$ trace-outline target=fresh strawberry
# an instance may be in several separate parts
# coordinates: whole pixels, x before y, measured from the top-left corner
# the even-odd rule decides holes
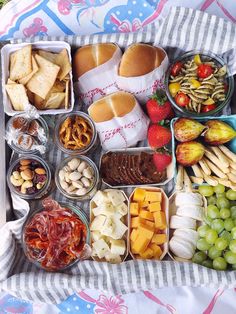
[[[149,145],[153,148],[160,148],[164,146],[170,142],[171,138],[171,132],[169,128],[162,126],[158,124],[153,124],[149,127],[148,132],[148,139]]]
[[[158,172],[160,172],[164,171],[171,162],[172,161],[172,157],[169,153],[169,152],[165,150],[161,150],[156,152],[153,154],[153,161],[155,165]]]
[[[152,123],[156,123],[162,120],[166,119],[166,117],[170,114],[171,110],[171,105],[169,101],[168,102],[167,97],[164,91],[162,90],[157,90],[155,94],[153,94],[146,104],[146,108],[149,116]]]
[[[173,109],[171,107],[171,110],[169,114],[166,118],[168,120],[170,120],[174,118],[175,117],[175,113]]]

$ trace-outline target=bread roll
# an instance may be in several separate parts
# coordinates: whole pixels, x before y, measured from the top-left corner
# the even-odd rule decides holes
[[[73,69],[75,78],[77,79],[85,73],[94,68],[106,62],[110,59],[111,59],[117,48],[118,47],[114,44],[110,43],[99,43],[101,44],[97,44],[84,46],[78,49],[75,54],[73,60]]]
[[[125,77],[135,77],[139,76],[144,75],[152,71],[156,68],[159,67],[166,55],[164,51],[160,48],[152,46],[147,44],[138,43],[130,46],[125,52],[122,57],[119,69],[119,75]]]
[[[129,93],[123,92],[115,92],[115,93],[108,95],[101,99],[95,102],[88,108],[88,112],[94,122],[98,123],[101,122],[108,121],[115,117],[121,117],[131,112],[134,107],[136,103],[136,101],[133,95]]]

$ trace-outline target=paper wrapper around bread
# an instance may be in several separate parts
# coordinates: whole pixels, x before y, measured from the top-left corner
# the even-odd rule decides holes
[[[118,90],[116,80],[116,75],[118,68],[122,55],[121,49],[117,45],[117,48],[111,59],[103,64],[83,74],[74,85],[75,91],[77,91],[82,101],[88,106],[97,100],[108,94],[109,94]]]
[[[123,217],[123,222],[128,228],[128,229],[125,233],[122,239],[125,241],[126,245],[126,250],[123,256],[121,256],[121,262],[124,262],[126,259],[128,255],[129,251],[129,234],[130,226],[129,211],[128,214],[124,216]],[[95,201],[94,203],[93,198],[90,202],[90,226],[93,221],[95,217],[93,213],[93,210],[96,206]],[[105,258],[100,259],[99,257],[95,256],[91,256],[91,257],[94,261],[101,262],[106,262]],[[119,190],[124,196],[125,198],[125,202],[128,206],[128,199],[126,195],[123,191]],[[111,190],[109,189],[104,189],[106,190],[101,190],[104,192]],[[91,240],[91,247],[92,245],[92,238]]]
[[[177,208],[175,204],[175,200],[176,196],[179,192],[186,192],[184,191],[175,191],[169,198],[169,226],[170,224],[170,220],[172,216],[176,214]],[[168,247],[168,254],[171,258],[172,260],[182,262],[192,262],[192,260],[187,259],[175,256],[170,250]],[[207,201],[205,197],[203,196],[202,195],[203,200],[204,214],[206,214],[207,210]],[[169,239],[170,241],[172,237],[175,229],[170,229],[169,232]],[[197,228],[202,225],[203,225],[203,222],[201,221],[197,221]],[[196,190],[192,190],[192,192],[197,193],[199,192]]]
[[[122,117],[115,117],[108,121],[96,123],[95,124],[100,140],[103,149],[108,150],[120,148],[125,148],[129,147],[134,146],[140,141],[147,139],[147,132],[149,123],[149,119],[144,113],[137,101],[134,107],[129,113]]]
[[[162,199],[161,208],[165,213],[167,225],[167,227],[164,231],[164,232],[167,236],[167,242],[163,244],[163,252],[159,260],[162,260],[168,252],[169,232],[169,222],[168,224],[169,218],[169,200],[166,194],[163,189],[157,187],[147,186],[142,187],[140,188],[149,191],[157,192],[161,192],[162,196]],[[132,231],[131,226],[130,204],[132,201],[134,193],[137,188],[135,188],[131,194],[129,198],[129,208],[128,212],[129,216],[129,242],[128,240],[129,248],[129,252],[132,258],[135,260],[137,259],[133,253],[132,254],[131,248],[130,235]]]
[[[164,88],[164,82],[165,74],[169,65],[169,60],[167,55],[165,51],[163,50],[165,53],[165,57],[159,67],[156,68],[156,69],[149,73],[141,76],[133,77],[124,77],[117,75],[116,79],[119,90],[121,90],[129,92],[133,94],[137,99],[140,103],[145,103],[153,93],[154,92],[159,88]],[[140,62],[142,62],[141,59]]]

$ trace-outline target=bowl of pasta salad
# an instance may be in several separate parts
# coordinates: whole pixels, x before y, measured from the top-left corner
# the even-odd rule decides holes
[[[230,75],[226,62],[220,57],[212,53],[208,53],[196,51],[191,51],[174,60],[166,73],[165,82],[167,95],[177,113],[179,113],[193,117],[199,117],[211,115],[215,115],[221,111],[230,101],[233,93],[234,85],[234,81],[233,76]]]

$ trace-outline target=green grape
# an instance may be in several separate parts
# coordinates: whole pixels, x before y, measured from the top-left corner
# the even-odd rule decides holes
[[[231,240],[229,244],[229,247],[230,251],[233,251],[231,252],[236,253],[236,240]]]
[[[225,230],[220,234],[220,238],[223,238],[227,240],[228,242],[232,240],[232,238],[231,233]]]
[[[218,238],[215,242],[215,248],[220,251],[224,250],[228,246],[229,242],[230,241],[224,238]]]
[[[226,196],[226,193],[224,192],[222,193],[216,193],[216,197],[217,199],[222,197],[223,198],[227,197]]]
[[[211,226],[211,225],[213,221],[213,219],[208,217],[209,216],[204,216],[204,218],[203,218],[205,223],[210,226]]]
[[[236,227],[236,219],[234,219],[234,224]]]
[[[234,253],[231,251],[227,251],[226,253],[225,251],[224,257],[227,263],[232,264],[236,264],[236,253]]]
[[[217,184],[219,185],[213,187],[214,192],[217,194],[224,193],[225,191],[225,186],[221,184]]]
[[[231,231],[234,226],[234,222],[232,218],[228,218],[226,219],[225,219],[224,223],[224,227],[227,231]]]
[[[206,236],[206,232],[211,228],[207,225],[203,225],[201,226],[197,229],[199,236],[204,238]]]
[[[220,212],[218,208],[214,205],[208,205],[207,208],[207,213],[208,217],[212,219],[219,218],[220,216]]]
[[[208,185],[203,185],[199,186],[198,190],[201,195],[208,197],[212,196],[214,193],[214,191],[212,187]]]
[[[205,252],[201,251],[197,252],[196,252],[193,257],[192,260],[193,262],[198,264],[202,264],[203,261],[206,260],[207,256]]]
[[[231,233],[232,239],[236,239],[236,227],[234,227],[231,229]]]
[[[202,262],[202,266],[204,266],[208,268],[213,268],[213,264],[212,260],[208,259]]]
[[[210,244],[214,244],[218,237],[218,232],[217,234],[216,230],[211,229],[207,231],[206,234],[205,238],[206,242]]]
[[[223,197],[219,197],[218,199],[217,197],[217,207],[220,209],[224,208],[228,208],[230,207],[230,203],[228,199]]]
[[[213,196],[208,197],[207,200],[207,204],[210,205],[215,205],[217,201],[216,197],[212,195]]]
[[[219,250],[214,246],[213,246],[209,249],[208,254],[209,257],[211,257],[209,258],[213,260],[218,257],[221,256],[222,252],[223,251]]]
[[[198,240],[197,243],[197,249],[201,251],[205,251],[210,250],[208,249],[212,246],[203,238],[202,238]]]
[[[232,264],[232,270],[236,270],[236,264]]]
[[[231,214],[230,209],[226,208],[222,208],[221,210],[220,208],[220,217],[223,219],[229,218]]]
[[[221,219],[215,219],[212,221],[211,228],[217,231],[218,233],[218,234],[224,230],[224,221]]]
[[[229,189],[226,193],[227,200],[228,199],[232,201],[235,201],[236,199],[236,191],[234,191],[231,189]]]
[[[232,219],[236,219],[236,206],[232,206],[230,209],[231,213],[231,217]]]
[[[213,268],[216,270],[226,270],[227,268],[227,264],[224,258],[222,257],[217,257],[217,258],[213,260]]]

